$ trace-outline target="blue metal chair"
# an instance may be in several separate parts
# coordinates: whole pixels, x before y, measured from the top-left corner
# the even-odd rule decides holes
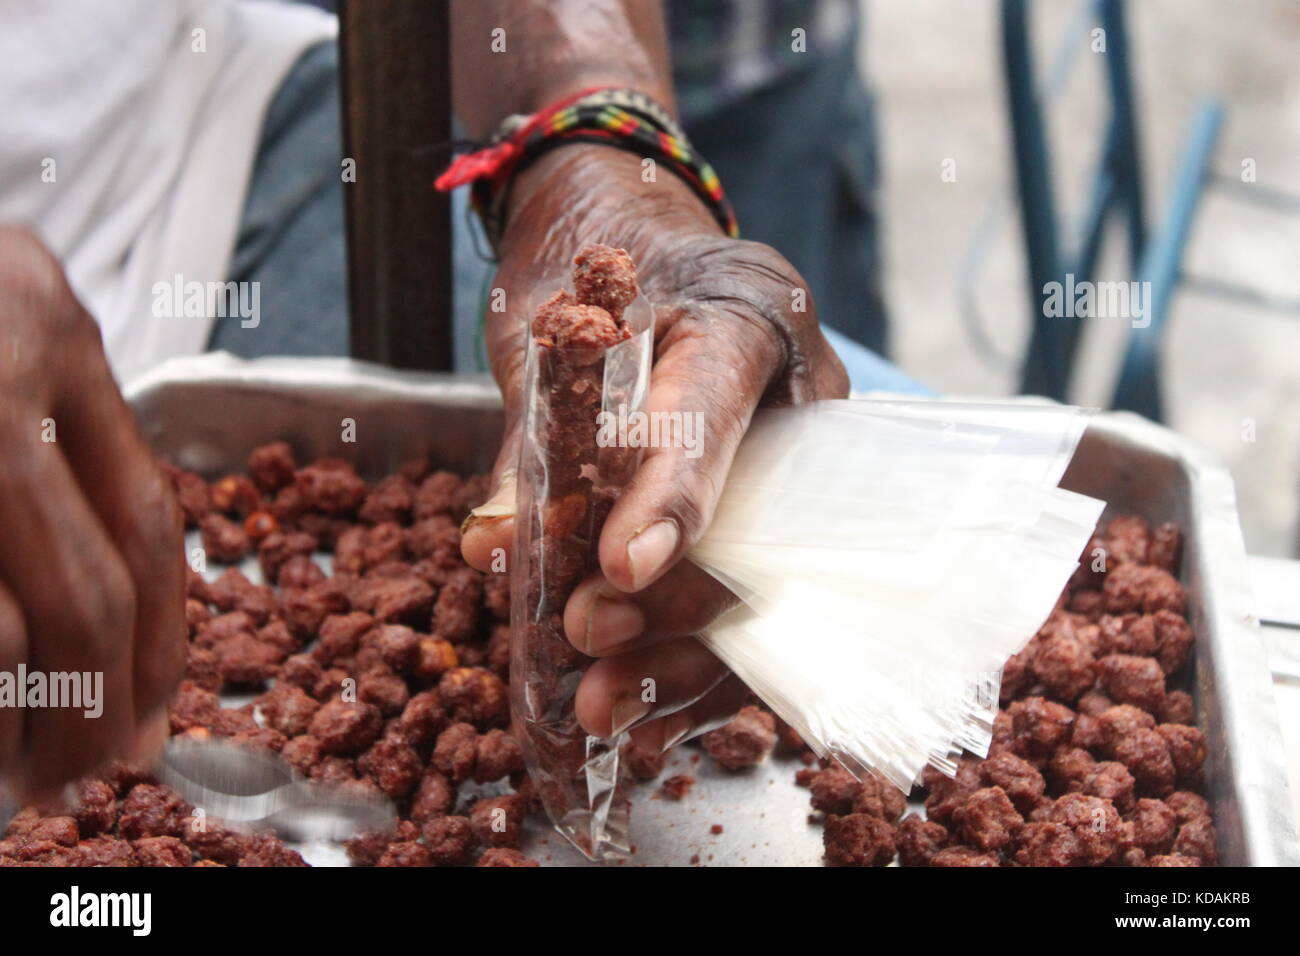
[[[1067,393],[1084,320],[1052,316],[1045,304],[1050,289],[1066,285],[1068,275],[1076,285],[1092,279],[1110,216],[1124,217],[1130,275],[1146,292],[1140,320],[1133,323],[1112,401],[1113,408],[1133,410],[1158,421],[1163,418],[1160,384],[1160,347],[1175,289],[1182,283],[1199,291],[1289,311],[1300,310],[1298,303],[1263,296],[1229,282],[1187,279],[1180,267],[1200,199],[1207,186],[1225,184],[1211,172],[1211,160],[1224,117],[1223,104],[1212,98],[1198,107],[1177,160],[1175,176],[1161,218],[1151,226],[1145,220],[1138,137],[1123,0],[1094,0],[1084,26],[1099,26],[1104,36],[1110,115],[1093,170],[1089,204],[1075,234],[1068,243],[1059,225],[1050,173],[1049,148],[1043,122],[1043,96],[1036,82],[1028,34],[1028,0],[1001,0],[1001,32],[1017,178],[1017,190],[1025,240],[1033,330],[1021,370],[1020,390],[1064,400]],[[1248,198],[1281,208],[1297,207],[1297,199],[1253,186]]]

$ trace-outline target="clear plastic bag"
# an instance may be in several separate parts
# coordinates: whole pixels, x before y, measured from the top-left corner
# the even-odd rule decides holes
[[[1003,662],[1025,644],[1053,608],[1091,534],[1105,504],[1056,487],[1087,423],[1088,412],[1068,406],[929,402],[833,401],[758,413],[737,455],[713,522],[689,557],[733,590],[745,603],[717,621],[701,639],[820,755],[833,755],[855,773],[877,773],[906,791],[928,763],[950,774],[962,749],[983,756],[989,747]]]
[[[906,791],[928,763],[952,774],[959,752],[988,753],[1003,662],[1023,646],[1050,612],[1092,533],[1104,504],[1056,487],[1088,421],[1086,411],[1058,405],[992,405],[927,402],[832,401],[758,413],[736,456],[712,523],[689,557],[735,592],[744,602],[700,635],[702,640],[821,755],[833,755],[856,774],[876,773]],[[623,325],[611,331],[610,314],[569,311],[589,304],[570,293],[546,324],[553,298],[538,308],[527,352],[524,435],[519,466],[512,596],[511,692],[515,726],[533,783],[557,830],[593,860],[627,854],[628,801],[619,757],[623,739],[589,738],[574,716],[575,693],[589,662],[564,636],[562,612],[575,586],[596,567],[600,528],[640,460],[636,448],[601,447],[600,415],[619,417],[644,409],[652,360],[652,310],[640,296],[616,311]],[[563,330],[609,331],[601,348],[563,347]],[[567,283],[543,282],[531,307]],[[584,289],[596,297],[619,286],[594,284],[588,272]]]
[[[588,736],[574,717],[574,696],[590,659],[572,647],[563,633],[563,609],[575,586],[598,565],[597,547],[604,520],[640,461],[638,449],[598,444],[598,414],[638,411],[644,407],[652,361],[653,311],[640,295],[622,311],[622,321],[631,337],[606,349],[547,347],[530,335],[526,359],[524,429],[517,484],[515,557],[511,583],[512,603],[511,693],[514,724],[534,786],[557,830],[591,859],[612,858],[627,854],[628,804],[619,752],[627,734],[609,740]],[[558,289],[573,289],[568,281],[539,282],[529,313]]]

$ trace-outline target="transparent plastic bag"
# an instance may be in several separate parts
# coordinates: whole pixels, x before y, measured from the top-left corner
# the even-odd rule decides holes
[[[652,361],[653,311],[640,295],[621,312],[631,337],[607,349],[547,348],[530,336],[526,355],[524,432],[517,478],[515,557],[511,583],[512,605],[511,689],[513,721],[533,783],[556,829],[592,860],[627,855],[628,804],[619,752],[627,734],[611,739],[589,737],[578,723],[573,709],[576,690],[590,659],[573,648],[563,633],[563,609],[575,586],[596,567],[599,536],[604,520],[640,461],[637,448],[603,446],[598,442],[599,414],[639,411],[644,407]],[[528,313],[558,289],[573,290],[567,279],[539,283]]]
[[[875,772],[906,791],[928,763],[949,774],[963,749],[983,756],[989,747],[1003,662],[1026,643],[1053,608],[1093,530],[1104,503],[1056,487],[1084,430],[1089,412],[1068,406],[931,402],[832,401],[759,412],[738,452],[712,524],[689,555],[745,602],[717,622],[700,638],[820,755],[833,755],[855,773]]]

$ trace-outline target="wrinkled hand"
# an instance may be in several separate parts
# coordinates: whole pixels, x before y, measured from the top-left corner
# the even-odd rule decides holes
[[[0,672],[16,673],[20,661],[32,672],[102,673],[102,715],[86,717],[87,707],[0,708],[0,779],[26,795],[42,795],[113,756],[146,757],[166,736],[165,702],[183,672],[185,658],[184,585],[181,519],[169,483],[141,438],[107,366],[97,325],[78,303],[54,257],[29,233],[0,227],[0,446],[5,452],[0,468]]]
[[[589,733],[605,736],[631,727],[637,744],[660,750],[727,721],[743,703],[749,691],[693,636],[735,603],[735,598],[707,573],[682,558],[708,526],[739,442],[757,407],[845,397],[849,384],[842,366],[823,336],[802,276],[770,246],[725,238],[705,207],[673,173],[660,169],[657,183],[643,183],[638,157],[600,146],[570,146],[551,153],[519,177],[495,286],[506,291],[507,312],[489,315],[487,337],[490,358],[506,407],[506,438],[495,468],[496,495],[468,521],[462,547],[468,563],[486,571],[495,548],[510,549],[513,536],[514,476],[521,435],[520,418],[530,291],[543,276],[567,275],[574,253],[594,241],[628,250],[637,266],[640,286],[656,309],[655,358],[647,411],[703,413],[702,454],[691,459],[682,448],[647,448],[637,474],[605,522],[599,545],[600,571],[576,588],[565,610],[565,631],[576,648],[598,659],[586,672],[576,697],[577,716]],[[641,702],[642,679],[656,680],[656,703]]]

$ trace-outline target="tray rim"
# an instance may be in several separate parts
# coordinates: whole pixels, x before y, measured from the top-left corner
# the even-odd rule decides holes
[[[1236,505],[1235,485],[1228,470],[1210,451],[1188,438],[1130,412],[1096,412],[1086,426],[1112,439],[1136,445],[1172,459],[1186,473],[1198,535],[1206,545],[1199,550],[1203,580],[1214,584],[1202,594],[1202,609],[1213,651],[1215,685],[1232,754],[1231,790],[1238,805],[1248,866],[1300,866],[1300,848],[1291,809],[1284,748]],[[128,381],[122,389],[126,401],[134,407],[160,389],[196,384],[336,391],[345,389],[386,394],[411,400],[453,400],[462,405],[488,409],[502,407],[499,393],[490,376],[396,370],[375,363],[343,358],[270,357],[244,360],[223,351],[168,360]],[[980,397],[981,402],[1043,402],[1037,397]],[[870,392],[853,398],[898,398]],[[938,400],[962,400],[957,396],[943,396]]]

